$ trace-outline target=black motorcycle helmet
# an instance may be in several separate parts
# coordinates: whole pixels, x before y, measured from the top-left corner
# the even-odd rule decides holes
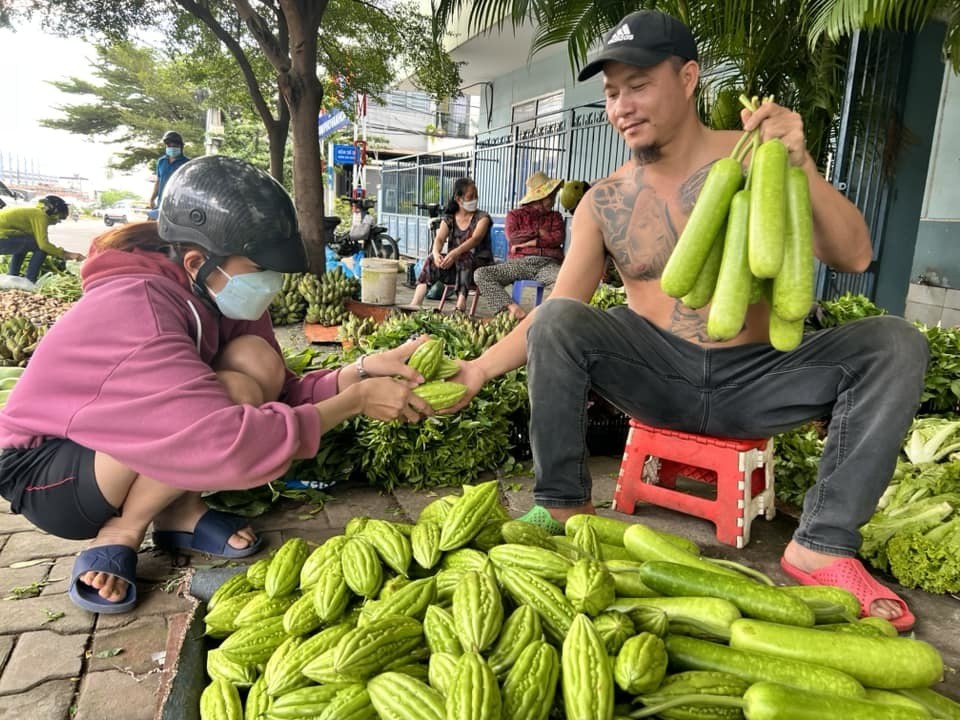
[[[69,213],[69,209],[67,204],[61,197],[54,195],[50,195],[43,197],[40,201],[46,214],[50,216],[58,216],[61,220],[66,219]]]
[[[174,144],[183,147],[184,143],[181,135],[177,131],[169,130],[162,136],[162,142],[166,145]]]
[[[289,273],[305,272],[308,268],[307,254],[299,231],[296,213],[290,195],[272,177],[244,161],[220,155],[210,155],[191,160],[172,173],[164,190],[158,216],[158,230],[161,238],[172,245],[188,243],[203,247],[218,262],[231,255],[245,256],[265,269]],[[207,273],[202,273],[201,285]]]

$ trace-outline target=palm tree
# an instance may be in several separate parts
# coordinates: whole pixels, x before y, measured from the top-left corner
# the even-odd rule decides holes
[[[908,31],[917,30],[930,20],[942,20],[946,25],[946,36],[944,42],[944,56],[950,60],[954,73],[960,73],[960,0],[809,0],[811,20],[809,32],[810,42],[814,45],[823,34],[833,39],[852,34],[856,30],[884,29]]]
[[[735,98],[743,91],[749,96],[773,95],[778,102],[799,112],[804,119],[808,149],[822,168],[830,148],[830,135],[842,101],[849,39],[854,30],[874,28],[915,29],[932,17],[945,17],[948,24],[948,44],[954,64],[960,63],[960,51],[954,48],[960,41],[960,0],[700,0],[493,0],[438,0],[437,11],[441,23],[466,9],[471,32],[529,23],[535,28],[530,55],[552,45],[566,43],[572,71],[577,71],[587,60],[591,47],[626,14],[639,9],[660,9],[685,21],[699,42],[702,85],[699,100],[701,111],[714,127],[729,128],[740,127]]]

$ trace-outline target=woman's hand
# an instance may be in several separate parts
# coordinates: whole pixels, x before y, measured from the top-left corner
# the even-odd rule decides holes
[[[388,376],[399,376],[407,387],[413,388],[424,382],[425,378],[412,367],[406,364],[413,352],[421,345],[430,339],[430,335],[424,334],[393,349],[365,356],[364,370],[373,377]]]
[[[448,254],[444,256],[438,264],[438,267],[442,269],[446,269],[454,266],[457,255],[457,251],[452,249]]]
[[[433,261],[436,266],[440,267],[443,260],[443,256],[440,251],[435,251],[432,253]]]
[[[420,397],[413,393],[408,383],[393,377],[376,377],[355,384],[348,389],[348,393],[355,394],[359,409],[359,414],[381,421],[402,420],[408,422],[416,422],[434,413],[430,405]]]
[[[85,259],[84,255],[80,253],[65,251],[63,254],[63,258],[67,260],[77,261],[81,261]]]
[[[758,128],[761,142],[773,139],[780,139],[787,148],[791,165],[802,167],[809,157],[805,144],[805,138],[802,119],[799,114],[787,108],[778,105],[770,100],[762,103],[758,109],[752,113],[745,108],[740,112],[745,132]]]

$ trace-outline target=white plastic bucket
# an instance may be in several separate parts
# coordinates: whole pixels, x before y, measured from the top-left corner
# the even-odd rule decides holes
[[[397,261],[378,258],[363,258],[361,262],[361,302],[377,305],[395,305],[397,283],[398,267]]]

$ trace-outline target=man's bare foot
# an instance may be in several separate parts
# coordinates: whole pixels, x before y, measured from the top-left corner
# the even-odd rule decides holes
[[[565,525],[567,519],[574,515],[581,514],[596,514],[596,511],[591,501],[582,505],[569,507],[568,506],[560,507],[546,507],[551,517],[556,521]]]
[[[810,573],[827,566],[837,560],[838,556],[815,552],[791,540],[783,552],[783,559],[803,572]],[[886,599],[878,599],[871,603],[868,614],[890,620],[900,617],[903,613],[903,609],[897,602]]]

